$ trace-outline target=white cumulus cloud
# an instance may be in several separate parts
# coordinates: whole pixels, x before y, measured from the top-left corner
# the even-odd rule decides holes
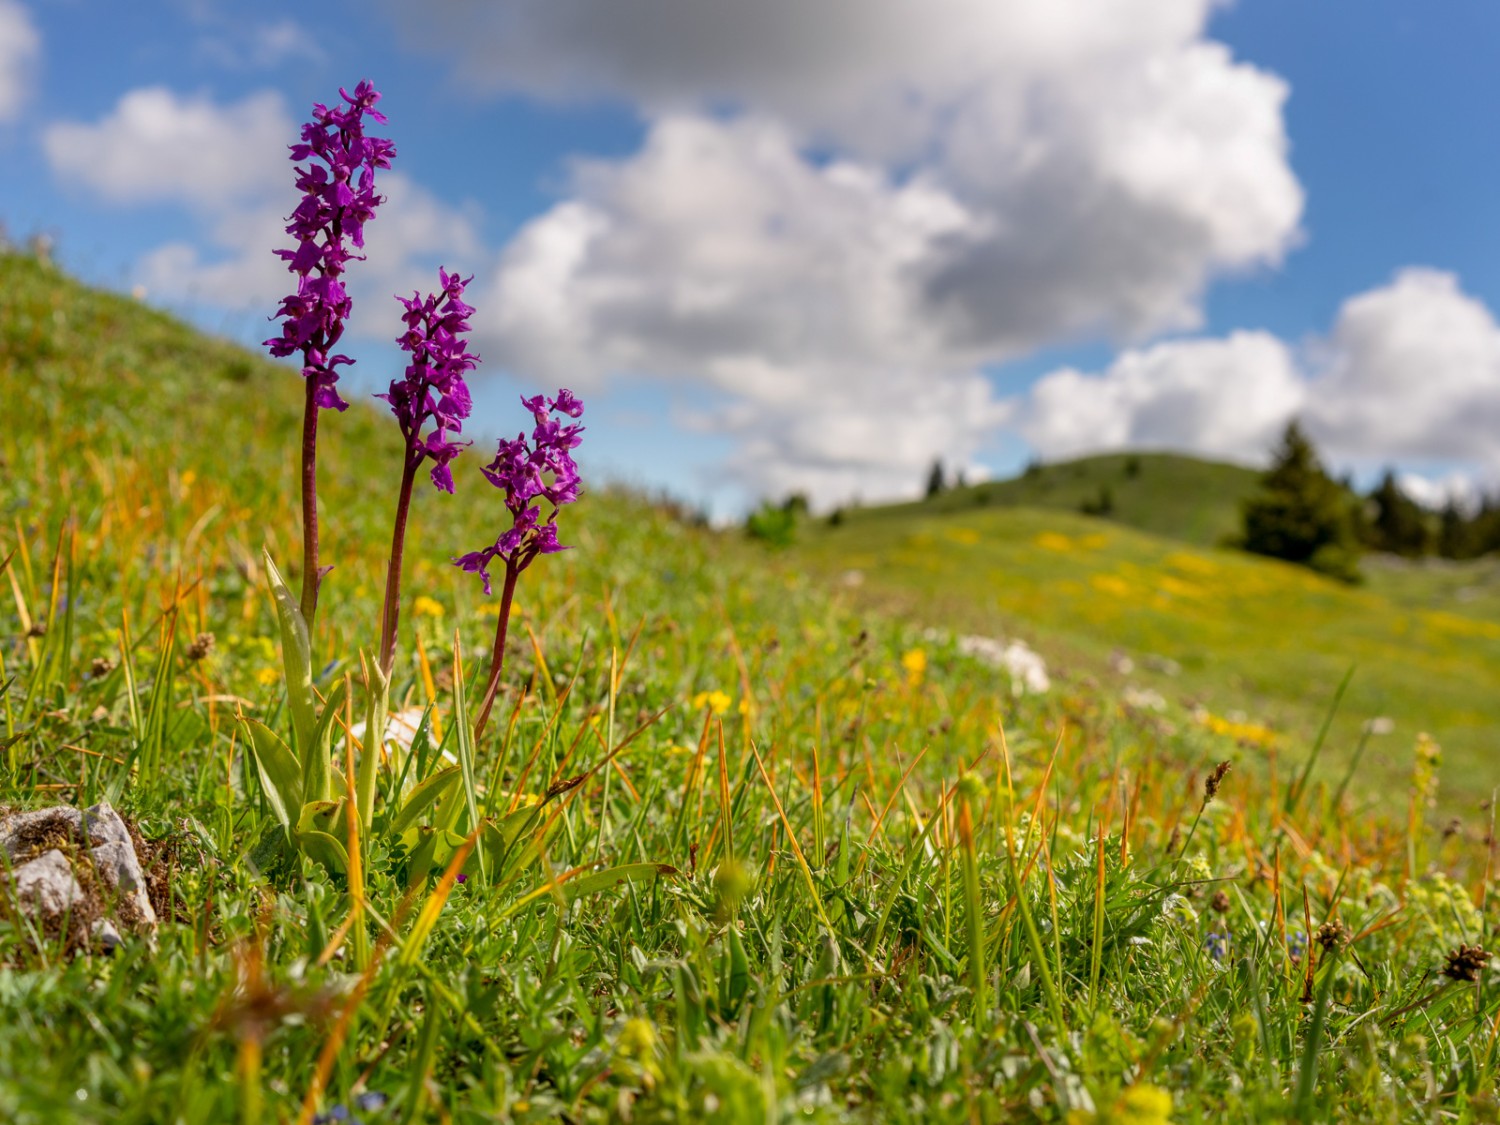
[[[113,111],[95,123],[61,122],[48,126],[43,135],[44,150],[57,177],[115,203],[179,202],[201,211],[222,211],[233,202],[262,197],[276,185],[287,182],[286,146],[296,139],[296,127],[280,94],[264,90],[230,105],[219,105],[205,95],[180,95],[162,86],[137,88],[122,96]]]
[[[193,216],[184,236],[150,250],[136,263],[136,279],[153,298],[202,304],[227,310],[264,309],[268,318],[293,283],[284,263],[272,251],[292,246],[284,227],[298,200],[288,148],[301,131],[278,92],[262,91],[223,105],[204,95],[181,95],[161,86],[129,90],[99,121],[54,123],[44,134],[44,147],[56,177],[119,206],[167,202],[185,204]],[[346,281],[361,311],[351,323],[351,331],[392,340],[399,332],[399,311],[391,295],[436,287],[436,265],[473,271],[484,256],[477,207],[453,207],[401,171],[385,171],[377,182],[386,201],[366,229],[366,261],[351,263]]]
[[[0,122],[14,119],[30,93],[34,71],[40,59],[42,43],[41,38],[26,9],[16,0],[0,0]]]
[[[1119,355],[1106,371],[1093,375],[1066,368],[1046,375],[1034,385],[1017,415],[1018,428],[1034,449],[1047,458],[1064,458],[1102,450],[1128,447],[1183,450],[1213,456],[1259,462],[1288,420],[1304,407],[1308,389],[1290,348],[1270,333],[1240,330],[1225,338],[1170,341]]]
[[[409,32],[454,55],[473,83],[550,98],[616,97],[638,104],[650,122],[641,150],[621,160],[580,163],[564,200],[522,228],[501,261],[489,350],[529,377],[562,376],[594,386],[623,373],[705,383],[729,401],[717,417],[742,443],[737,465],[760,487],[800,474],[817,495],[863,480],[868,495],[939,455],[967,456],[1005,413],[980,385],[981,371],[1051,343],[1103,335],[1129,340],[1198,324],[1203,290],[1219,274],[1275,265],[1297,240],[1303,193],[1289,166],[1282,113],[1286,84],[1203,38],[1210,0],[1061,0],[1045,5],[1009,0],[612,0],[523,0],[493,7],[441,0],[406,18]],[[836,426],[873,444],[829,445]]]
[[[1424,468],[1399,478],[1408,495],[1429,506],[1473,499],[1478,480],[1500,480],[1500,326],[1489,308],[1462,290],[1455,275],[1427,268],[1407,268],[1386,284],[1346,299],[1328,333],[1295,349],[1265,332],[1236,332],[1225,338],[1174,340],[1121,353],[1105,371],[1091,374],[1065,368],[1042,377],[1027,394],[1009,403],[1022,434],[1045,457],[1063,457],[1128,446],[1178,449],[1251,461],[1263,460],[1286,421],[1299,415],[1326,458],[1340,467],[1371,470],[1390,463]]]
[[[1313,432],[1341,455],[1350,458],[1477,462],[1500,474],[1500,327],[1488,306],[1462,291],[1455,275],[1422,267],[1400,271],[1389,284],[1352,297],[1342,306],[1329,336],[1310,358],[1316,370],[1308,419]]]

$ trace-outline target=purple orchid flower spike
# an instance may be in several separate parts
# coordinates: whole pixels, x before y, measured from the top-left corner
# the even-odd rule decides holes
[[[439,268],[440,290],[425,297],[415,292],[411,298],[397,298],[405,310],[402,319],[406,330],[395,342],[412,357],[402,377],[391,382],[387,393],[377,396],[389,404],[405,440],[405,456],[388,571],[379,660],[382,673],[389,675],[394,659],[399,612],[401,572],[406,524],[415,474],[425,462],[431,462],[430,479],[437,489],[451,494],[454,490],[450,464],[469,443],[455,440],[471,410],[471,396],[464,376],[477,367],[479,357],[469,351],[464,335],[470,330],[469,318],[475,310],[462,299],[469,280]]]
[[[302,452],[302,495],[304,546],[301,611],[310,627],[315,613],[319,580],[316,493],[316,445],[318,412],[322,409],[344,410],[348,404],[337,392],[338,368],[354,362],[348,356],[334,352],[353,305],[342,279],[349,260],[363,257],[349,248],[363,249],[365,226],[383,199],[375,192],[375,171],[389,167],[396,150],[389,140],[365,135],[364,117],[386,124],[386,116],[373,108],[381,96],[367,79],[350,92],[340,88],[342,104],[331,107],[315,103],[312,120],[302,127],[300,142],[289,147],[296,167],[296,185],[302,196],[285,229],[297,242],[296,248],[275,250],[297,279],[296,290],[282,301],[276,315],[282,321],[280,334],[264,342],[276,357],[301,356],[306,389]]]
[[[510,612],[517,578],[537,556],[569,549],[559,541],[556,523],[560,508],[579,499],[581,478],[571,452],[581,442],[582,425],[565,423],[554,415],[576,420],[582,416],[584,405],[571,391],[563,387],[554,398],[542,395],[520,399],[524,408],[532,414],[535,423],[529,441],[524,433],[499,441],[495,458],[481,470],[489,482],[504,493],[504,502],[512,520],[492,544],[452,560],[464,571],[479,575],[487,595],[492,593],[490,567],[499,559],[505,569],[497,631],[488,680],[475,730],[476,740],[484,729],[498,689]],[[542,502],[551,508],[543,520]]]

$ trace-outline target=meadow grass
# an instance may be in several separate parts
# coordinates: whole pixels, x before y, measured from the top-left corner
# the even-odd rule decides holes
[[[0,392],[3,493],[3,803],[17,808],[115,799],[148,847],[161,929],[107,957],[6,909],[0,919],[0,1120],[291,1122],[344,1105],[367,1121],[1093,1121],[1494,1121],[1497,990],[1448,955],[1490,938],[1490,823],[1439,831],[1434,748],[1407,757],[1409,799],[1397,814],[1347,815],[1368,790],[1301,773],[1310,746],[1290,737],[1273,768],[1182,712],[1137,711],[1079,676],[1043,696],[1017,695],[997,672],[924,631],[941,616],[896,618],[833,597],[791,557],[685,525],[670,506],[602,490],[578,506],[570,553],[542,560],[523,584],[498,716],[474,751],[474,797],[495,814],[558,794],[528,834],[537,858],[505,882],[408,871],[409,857],[368,839],[363,913],[344,882],[309,861],[269,881],[248,860],[272,819],[234,716],[250,714],[284,730],[273,608],[258,549],[295,559],[296,376],[119,297],[84,289],[34,259],[0,256]],[[405,633],[392,684],[393,705],[431,708],[422,753],[455,744],[454,655],[475,675],[495,621],[475,583],[446,560],[491,535],[498,516],[461,460],[457,499],[422,496],[413,511]],[[326,584],[313,644],[323,654],[372,645],[400,443],[377,413],[356,407],[327,426],[322,453]],[[1082,615],[1074,634],[1114,627],[1074,549],[1043,555],[1014,553],[1015,582]],[[960,547],[934,534],[889,560],[820,545],[852,566],[940,574]],[[355,972],[355,926],[371,946],[368,970]],[[190,660],[190,640],[209,631],[213,651]],[[320,668],[325,693],[348,665]]]
[[[1017,635],[1110,684],[1148,687],[1175,701],[1265,727],[1262,752],[1305,747],[1316,734],[1335,690],[1352,667],[1354,673],[1330,734],[1327,773],[1336,774],[1360,743],[1363,723],[1380,716],[1393,720],[1395,738],[1376,738],[1362,766],[1366,788],[1402,800],[1397,778],[1410,767],[1405,750],[1418,732],[1429,731],[1445,748],[1454,811],[1472,811],[1500,781],[1494,753],[1500,721],[1500,628],[1484,592],[1493,564],[1414,566],[1376,565],[1370,586],[1351,588],[1295,566],[1226,549],[1197,548],[1072,513],[1019,508],[852,523],[808,531],[797,557],[818,568],[833,587],[842,575],[854,601],[969,634]],[[1112,670],[1124,656],[1134,667],[1124,676]]]

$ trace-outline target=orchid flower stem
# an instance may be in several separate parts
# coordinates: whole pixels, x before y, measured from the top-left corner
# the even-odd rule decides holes
[[[506,571],[498,617],[495,642],[491,658],[488,678],[473,736],[476,744],[482,735],[498,691],[504,660],[504,653],[509,621],[516,583],[521,569],[513,559],[506,559]]]
[[[317,436],[319,407],[315,401],[316,383],[310,378],[305,380],[305,394],[301,462],[301,484],[303,528],[303,565],[300,610],[310,632],[315,616],[321,575],[319,571],[319,541],[316,470],[317,458]]]
[[[379,668],[387,680],[393,668],[399,619],[400,593],[407,522],[415,475],[419,460],[408,454],[403,472],[394,524],[391,552],[389,557],[382,618],[382,632],[379,653]]]

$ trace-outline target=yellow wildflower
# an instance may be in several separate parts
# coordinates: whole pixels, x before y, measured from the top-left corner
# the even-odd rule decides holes
[[[1168,1092],[1151,1084],[1141,1083],[1130,1087],[1112,1104],[1096,1112],[1077,1110],[1070,1112],[1067,1118],[1068,1125],[1171,1125],[1172,1095]]]
[[[908,683],[914,687],[921,683],[927,667],[927,658],[924,649],[917,648],[906,651],[901,658],[901,665],[906,670]]]
[[[256,672],[256,679],[259,684],[263,686],[272,686],[278,682],[280,675],[275,668],[267,667],[263,667]]]
[[[418,595],[413,604],[413,611],[418,616],[441,618],[445,612],[444,606],[436,600],[426,595]]]
[[[480,617],[493,617],[498,618],[500,612],[499,605],[495,603],[484,603],[478,607],[477,614]]]
[[[700,710],[707,706],[714,715],[721,716],[727,713],[732,705],[733,701],[731,697],[722,691],[716,689],[712,691],[700,692],[691,699],[691,706],[696,710]]]

